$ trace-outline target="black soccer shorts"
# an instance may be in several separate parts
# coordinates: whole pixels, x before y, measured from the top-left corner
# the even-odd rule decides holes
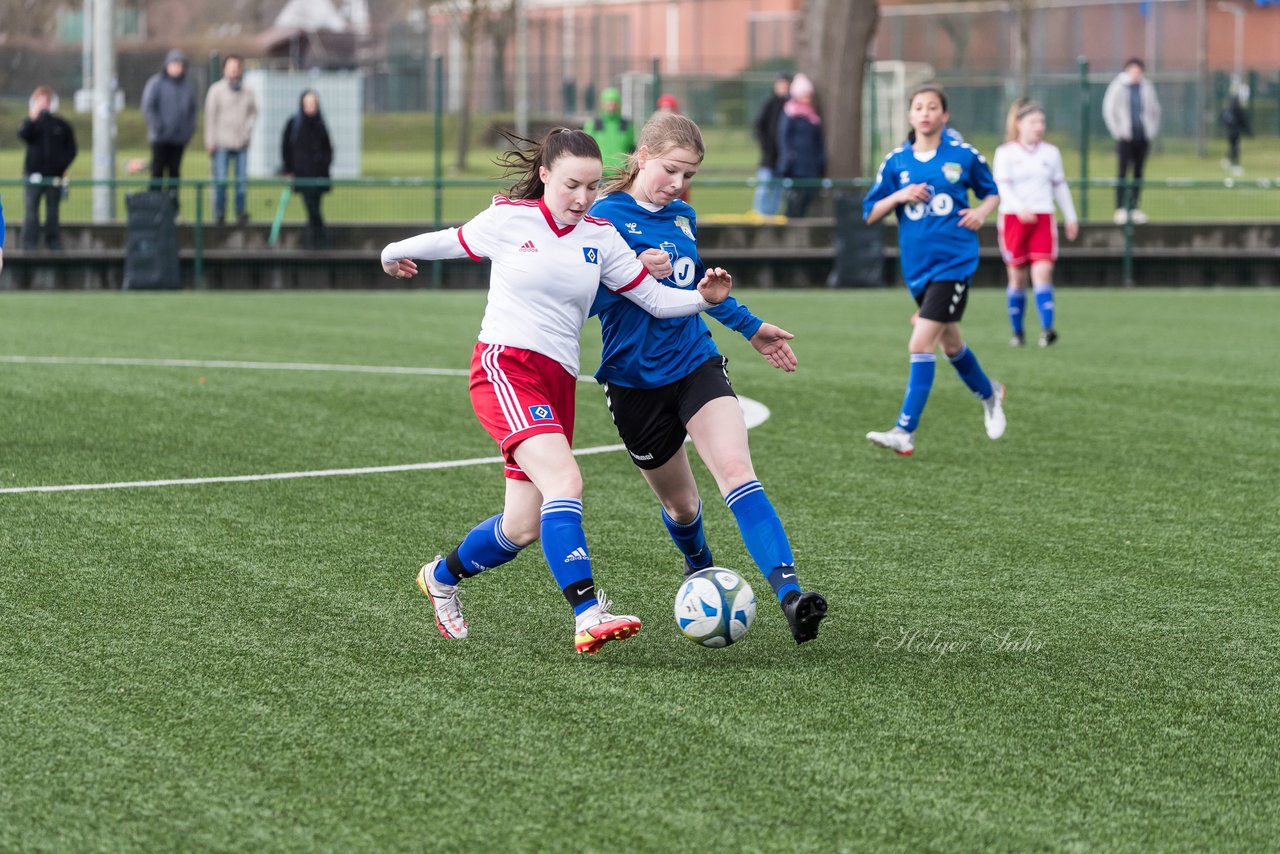
[[[924,290],[916,300],[920,308],[919,317],[943,323],[952,322],[959,322],[963,317],[967,303],[971,281],[967,280],[934,281],[927,284]]]
[[[727,358],[718,355],[708,360],[683,379],[667,385],[650,389],[638,389],[604,383],[605,398],[620,436],[635,465],[643,469],[656,469],[671,459],[679,450],[687,435],[686,423],[708,402],[721,397],[736,397],[727,374]]]

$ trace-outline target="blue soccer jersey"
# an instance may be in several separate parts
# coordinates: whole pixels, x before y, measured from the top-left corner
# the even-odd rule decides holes
[[[900,262],[905,281],[913,296],[918,296],[929,282],[963,280],[969,278],[977,268],[979,248],[977,233],[960,225],[960,211],[970,208],[969,193],[971,189],[981,200],[997,193],[997,187],[985,158],[969,144],[944,140],[929,161],[919,159],[909,143],[892,151],[885,159],[863,204],[864,218],[877,202],[912,184],[927,183],[931,196],[928,201],[897,206],[896,211],[899,232]]]
[[[659,319],[603,286],[598,292],[590,313],[600,315],[603,343],[602,361],[595,379],[630,388],[657,388],[683,379],[718,352],[707,325],[700,316]],[[692,291],[706,272],[698,254],[696,239],[696,215],[690,205],[678,200],[653,212],[622,191],[599,198],[591,209],[591,215],[610,221],[636,253],[659,247],[671,257],[673,274],[660,282],[666,286]],[[706,312],[750,340],[763,322],[731,296]]]

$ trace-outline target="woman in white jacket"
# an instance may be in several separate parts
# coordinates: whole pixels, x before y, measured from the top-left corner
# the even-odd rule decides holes
[[[1144,224],[1148,218],[1138,207],[1139,187],[1133,186],[1130,197],[1126,197],[1125,183],[1131,167],[1134,181],[1140,184],[1151,142],[1159,135],[1161,110],[1154,86],[1144,76],[1144,63],[1137,57],[1127,60],[1123,71],[1109,84],[1103,99],[1103,118],[1110,133],[1117,142],[1118,162],[1118,177],[1121,183],[1117,188],[1114,222],[1121,225],[1128,219],[1128,211],[1132,209],[1133,223]]]

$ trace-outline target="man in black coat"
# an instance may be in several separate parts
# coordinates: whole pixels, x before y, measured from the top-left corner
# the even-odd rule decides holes
[[[776,177],[778,150],[778,128],[783,109],[788,99],[791,75],[782,74],[774,81],[772,93],[762,105],[754,121],[755,135],[761,150],[761,158],[757,176],[757,184],[753,205],[755,213],[767,216],[777,215],[781,202],[782,192],[781,186],[772,182]]]
[[[36,88],[29,102],[29,114],[18,129],[18,135],[27,145],[24,163],[25,191],[25,213],[21,244],[25,250],[35,250],[39,243],[39,208],[42,198],[45,206],[45,245],[52,250],[61,250],[59,210],[68,170],[78,151],[72,126],[54,113],[56,94],[47,85]]]

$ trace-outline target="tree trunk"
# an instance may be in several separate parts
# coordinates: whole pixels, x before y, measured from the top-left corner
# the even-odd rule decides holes
[[[799,63],[800,69],[813,79],[817,92],[817,102],[825,129],[824,137],[828,153],[827,178],[854,178],[864,174],[862,159],[863,93],[868,54],[879,20],[878,0],[808,0],[804,14]]]
[[[1030,97],[1031,42],[1031,30],[1033,11],[1031,0],[1018,0],[1016,8],[1018,37],[1016,62],[1017,74],[1017,97]]]

